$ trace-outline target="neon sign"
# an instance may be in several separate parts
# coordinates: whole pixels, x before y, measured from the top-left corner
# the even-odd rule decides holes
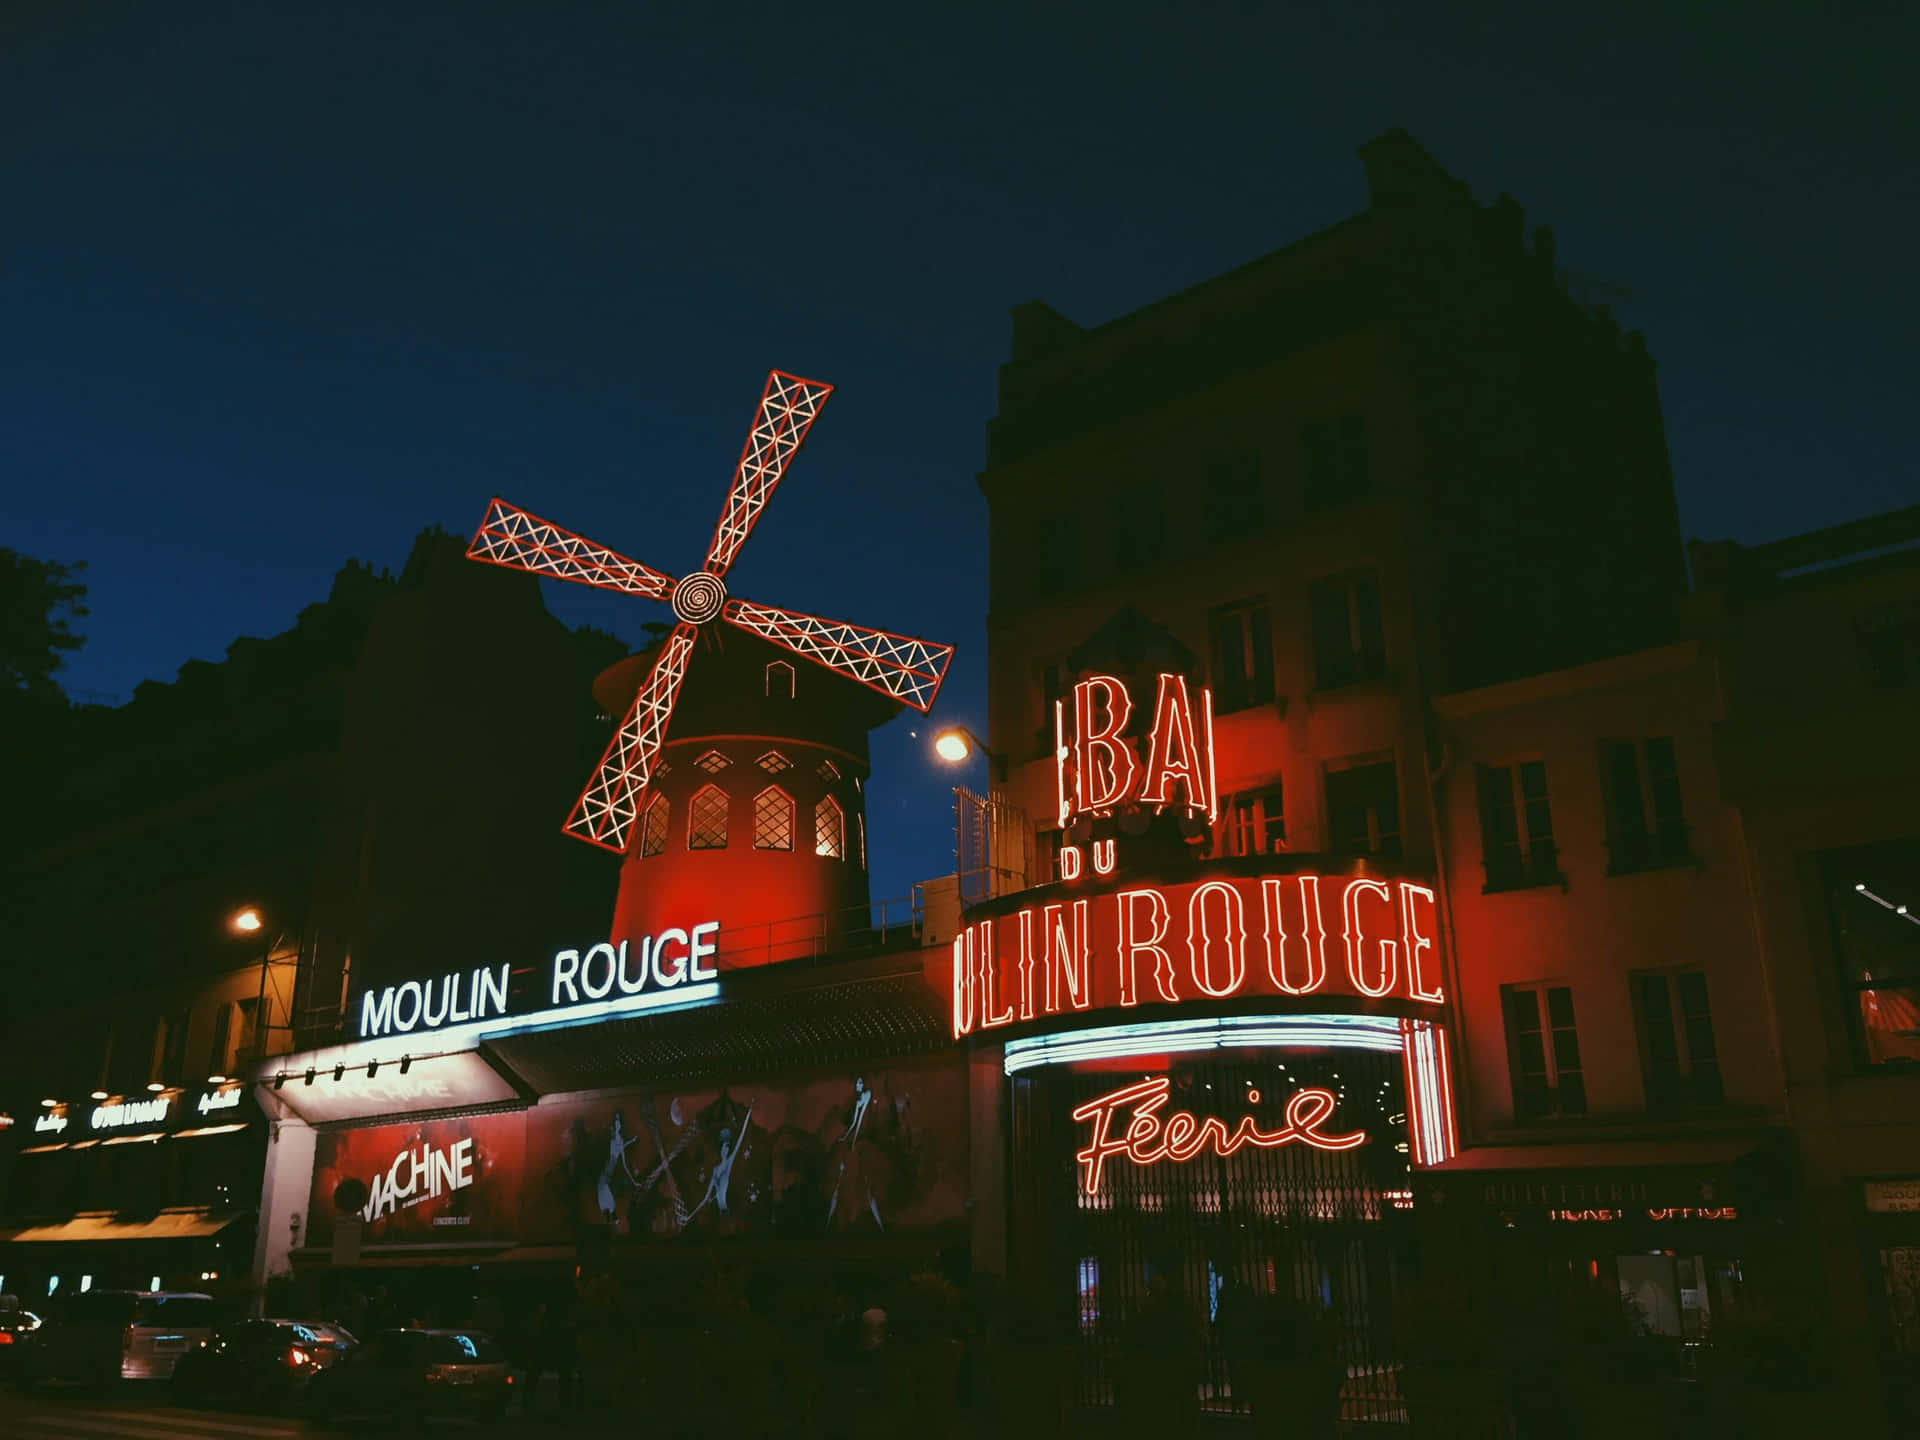
[[[206,1091],[201,1094],[196,1103],[197,1112],[204,1116],[211,1111],[238,1108],[242,1095],[242,1088],[238,1086],[227,1086],[219,1089]]]
[[[36,1133],[56,1133],[63,1132],[68,1123],[67,1117],[63,1111],[46,1111],[36,1117],[34,1127]]]
[[[965,925],[952,944],[951,1000],[954,1037],[1072,1012],[1238,998],[1328,996],[1406,1000],[1438,1006],[1444,999],[1435,941],[1435,892],[1423,884],[1363,877],[1238,875],[1229,871],[1179,884],[1140,884],[1093,896],[1070,895]]]
[[[1647,1207],[1644,1212],[1646,1219],[1654,1221],[1690,1220],[1715,1221],[1733,1221],[1739,1219],[1736,1207],[1683,1207]],[[1555,1222],[1574,1223],[1611,1223],[1626,1220],[1631,1212],[1617,1207],[1599,1207],[1578,1209],[1551,1208],[1547,1212],[1548,1219]]]
[[[1124,681],[1112,675],[1090,675],[1074,685],[1069,729],[1067,700],[1055,702],[1057,817],[1063,829],[1077,816],[1107,817],[1130,804],[1157,813],[1172,809],[1216,819],[1218,800],[1214,758],[1212,692],[1200,686],[1197,706],[1186,677],[1176,673],[1160,673],[1150,723],[1140,740],[1128,739],[1136,707]],[[1112,868],[1112,845],[1109,840],[1103,853],[1096,847],[1094,860]],[[1078,866],[1079,854],[1063,866]]]
[[[1326,1151],[1344,1151],[1365,1144],[1369,1136],[1363,1131],[1329,1135],[1318,1128],[1331,1118],[1337,1102],[1333,1092],[1317,1087],[1302,1088],[1289,1097],[1285,1107],[1285,1126],[1278,1131],[1260,1131],[1253,1116],[1243,1116],[1231,1131],[1217,1116],[1198,1117],[1188,1111],[1175,1111],[1162,1119],[1159,1113],[1169,1101],[1170,1083],[1165,1075],[1140,1081],[1082,1104],[1071,1111],[1073,1119],[1088,1122],[1092,1130],[1088,1144],[1076,1153],[1083,1194],[1099,1194],[1106,1159],[1123,1158],[1143,1167],[1163,1161],[1188,1162],[1210,1148],[1223,1159],[1245,1147],[1276,1148],[1295,1143]],[[1129,1116],[1119,1136],[1112,1134],[1116,1117],[1124,1110]],[[1249,1100],[1258,1104],[1259,1091],[1249,1091]]]
[[[171,1104],[171,1096],[163,1094],[148,1100],[114,1102],[97,1106],[91,1111],[90,1124],[94,1130],[127,1128],[136,1125],[161,1123],[167,1120]]]
[[[461,1026],[464,1035],[501,1028],[480,1023],[510,1019],[523,1023],[546,1023],[711,997],[715,991],[718,921],[708,921],[686,929],[671,927],[637,942],[600,942],[589,947],[560,949],[550,958],[542,985],[517,987],[509,964],[479,968],[362,992],[358,1035],[362,1040],[418,1033],[446,1032]]]

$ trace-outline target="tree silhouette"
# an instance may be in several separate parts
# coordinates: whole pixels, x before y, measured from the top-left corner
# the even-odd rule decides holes
[[[84,637],[73,632],[69,622],[89,614],[82,601],[87,588],[77,577],[86,566],[81,561],[70,565],[34,559],[7,548],[0,548],[0,671],[8,698],[32,697],[44,700],[61,696],[54,678],[67,653],[80,649]]]

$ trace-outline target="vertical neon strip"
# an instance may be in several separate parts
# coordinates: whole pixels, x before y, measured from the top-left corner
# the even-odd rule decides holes
[[[1217,774],[1214,747],[1214,728],[1213,705],[1210,687],[1202,687],[1204,704],[1208,769],[1208,816],[1210,824],[1217,822],[1219,817]]]
[[[1409,1136],[1414,1164],[1427,1165],[1427,1150],[1423,1140],[1424,1116],[1420,1113],[1419,1096],[1420,1087],[1415,1067],[1412,1022],[1402,1018],[1400,1023],[1402,1046],[1403,1069],[1406,1088],[1406,1110]]]
[[[1448,1159],[1458,1153],[1458,1145],[1451,1082],[1451,1067],[1446,1030],[1435,1026],[1442,1096],[1442,1107],[1446,1152],[1442,1159]]]
[[[1060,827],[1065,830],[1070,817],[1066,792],[1065,765],[1067,750],[1064,739],[1064,700],[1055,699],[1055,750],[1057,793],[1057,815]]]

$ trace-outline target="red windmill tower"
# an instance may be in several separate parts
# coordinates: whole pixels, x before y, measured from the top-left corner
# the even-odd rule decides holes
[[[701,628],[723,621],[925,713],[933,703],[953,654],[953,647],[730,597],[723,581],[833,388],[773,370],[767,382],[703,566],[679,579],[612,551],[495,498],[467,553],[471,559],[669,603],[678,622],[666,639],[594,774],[565,821],[566,832],[615,853],[625,852]]]

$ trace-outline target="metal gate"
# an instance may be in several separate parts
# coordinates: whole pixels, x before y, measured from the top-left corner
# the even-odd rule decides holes
[[[1156,1071],[1060,1070],[1035,1078],[1054,1140],[1038,1190],[1048,1191],[1056,1275],[1070,1269],[1078,1296],[1078,1400],[1083,1406],[1111,1406],[1128,1368],[1129,1338],[1157,1275],[1181,1298],[1204,1358],[1199,1403],[1217,1411],[1244,1407],[1247,1380],[1235,1397],[1233,1368],[1319,1366],[1321,1374],[1338,1374],[1341,1414],[1348,1419],[1401,1419],[1395,1313],[1410,1270],[1413,1239],[1402,1061],[1399,1056],[1353,1051],[1210,1054],[1206,1059]],[[1245,1146],[1222,1158],[1209,1149],[1184,1162],[1108,1160],[1096,1195],[1083,1194],[1074,1152],[1087,1140],[1088,1124],[1070,1119],[1074,1107],[1152,1074],[1167,1074],[1172,1094],[1161,1119],[1177,1110],[1219,1117],[1230,1131],[1248,1114],[1265,1133],[1286,1128],[1286,1100],[1303,1086],[1332,1090],[1338,1104],[1322,1128],[1329,1135],[1365,1130],[1367,1143],[1338,1152],[1292,1143],[1276,1149]],[[1110,1133],[1124,1134],[1125,1116]]]

